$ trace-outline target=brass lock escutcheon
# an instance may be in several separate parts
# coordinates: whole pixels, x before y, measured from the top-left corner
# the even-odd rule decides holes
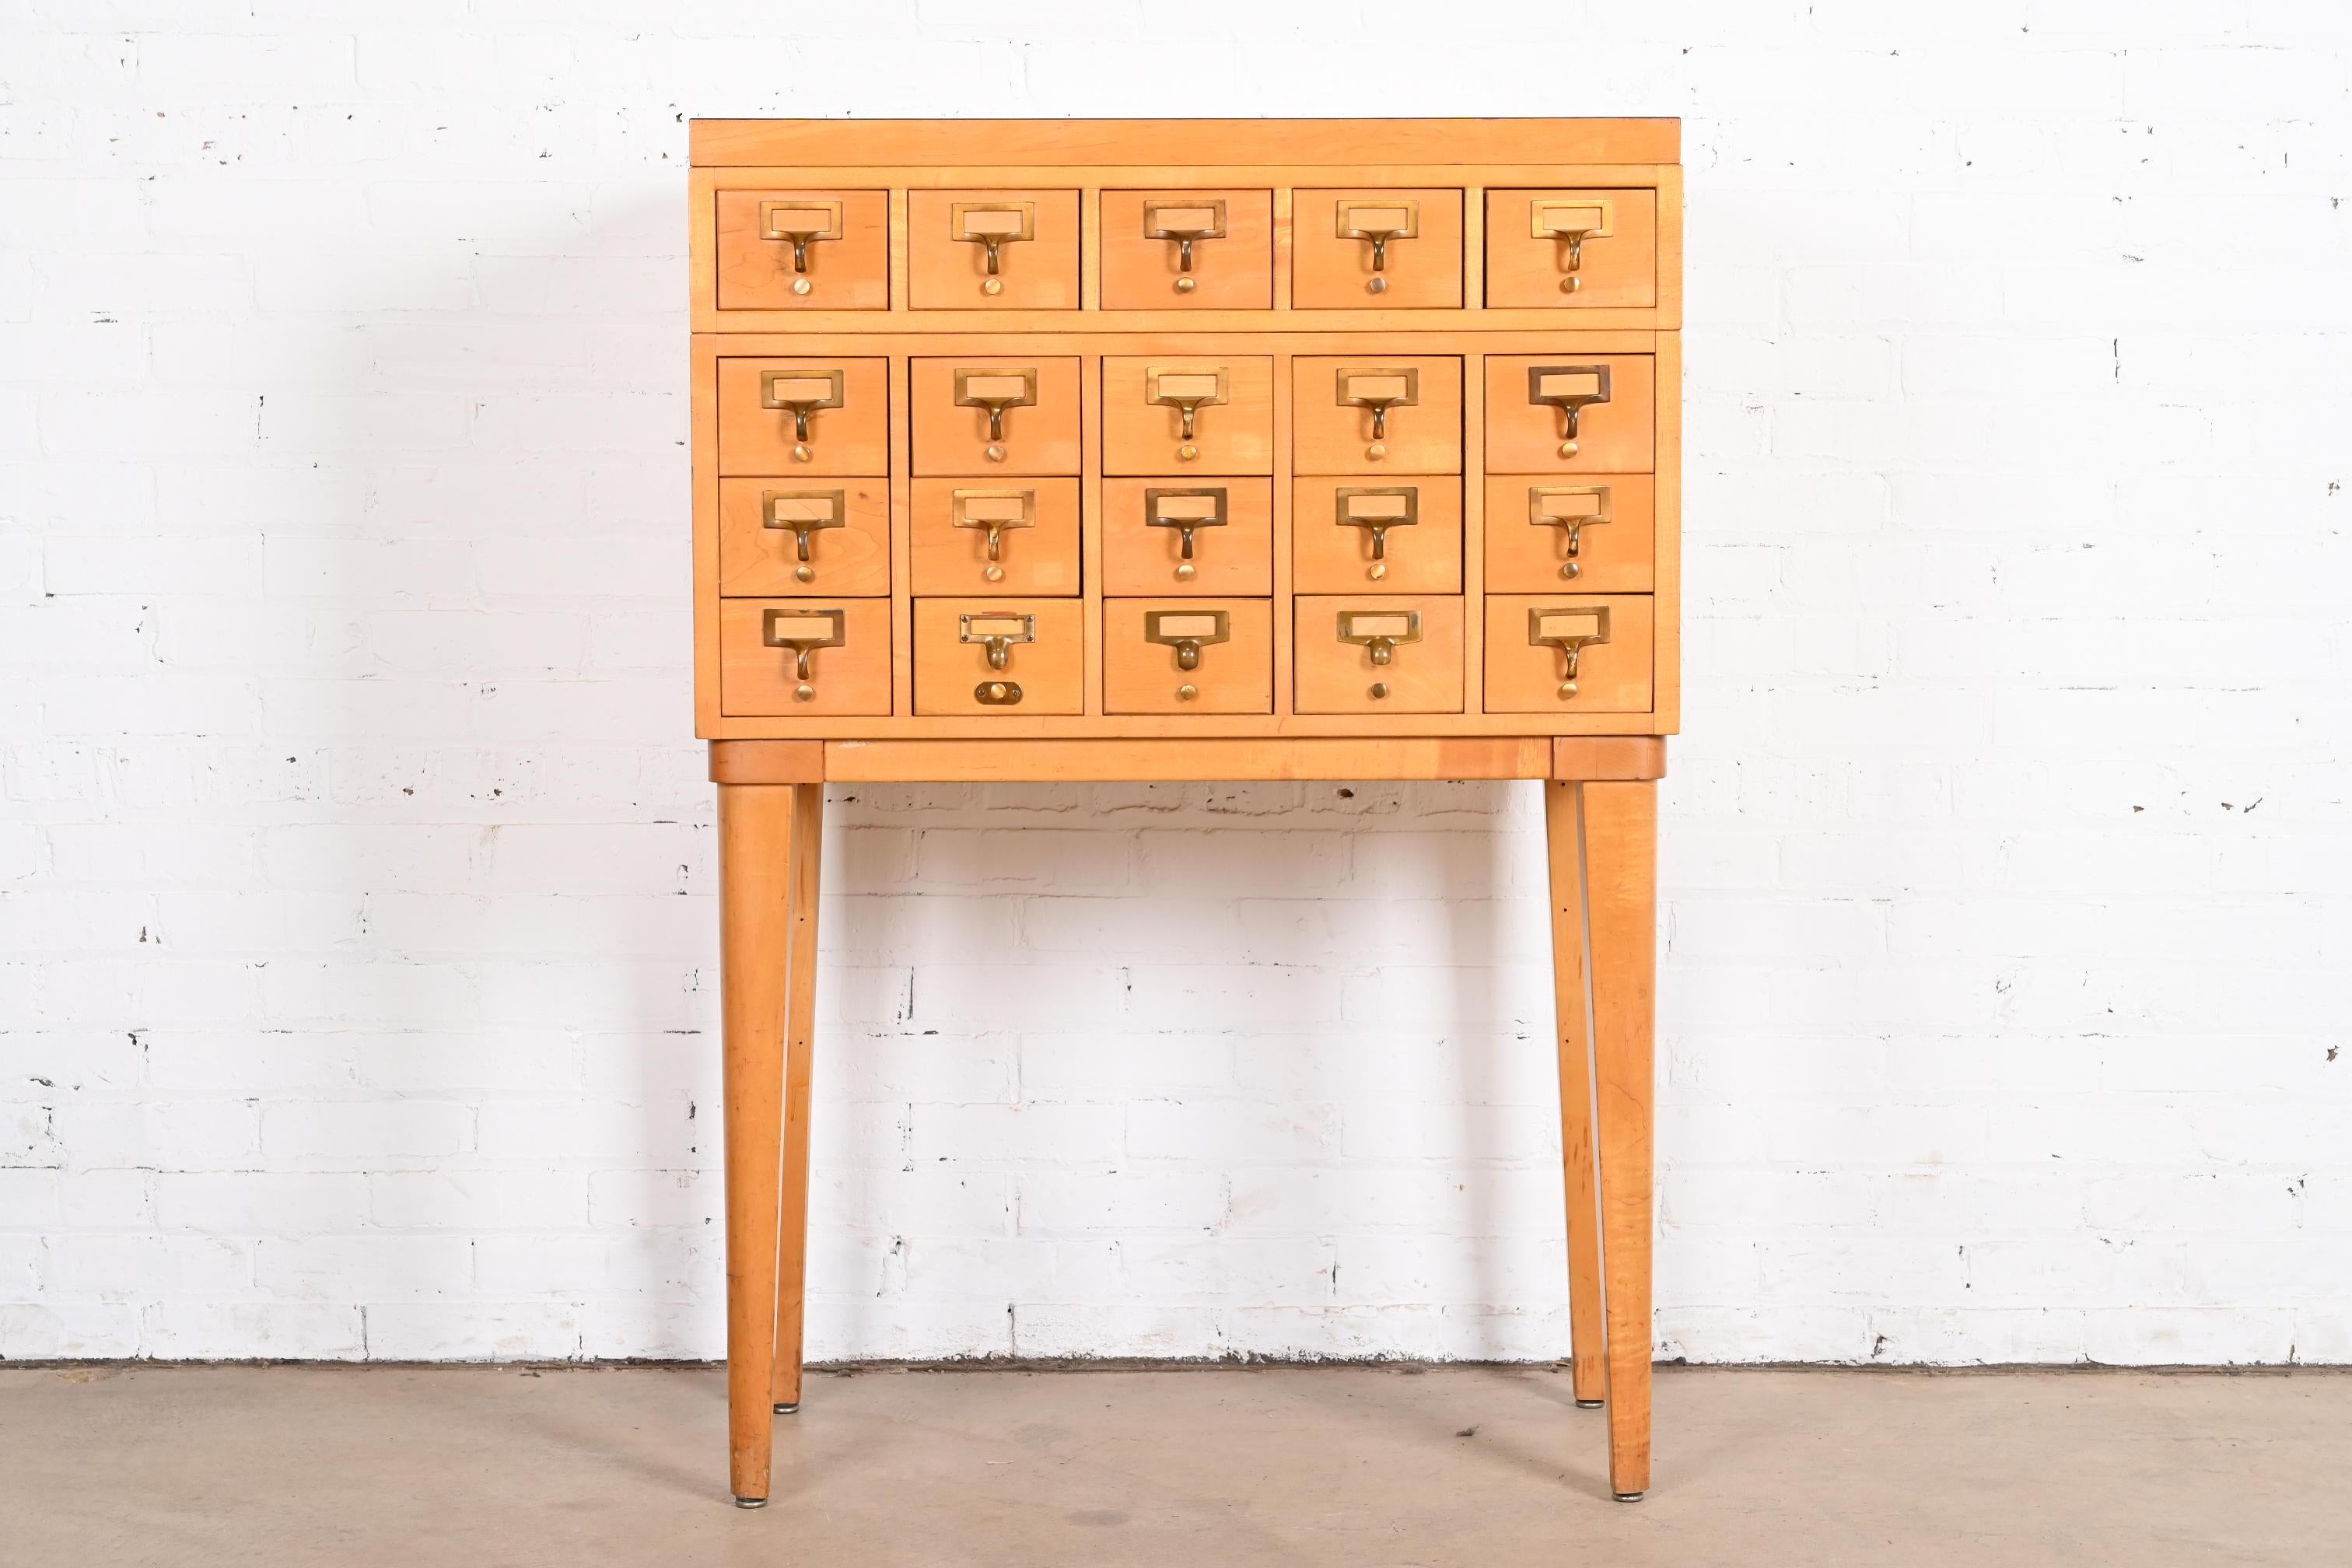
[[[950,521],[953,528],[986,531],[984,578],[992,582],[1003,581],[1003,574],[1001,564],[1005,531],[1033,528],[1035,524],[1036,497],[1035,489],[956,489],[950,494]]]
[[[1363,199],[1338,201],[1335,211],[1335,232],[1338,237],[1364,240],[1370,244],[1370,268],[1374,275],[1367,283],[1369,292],[1385,293],[1388,284],[1384,275],[1388,246],[1395,240],[1418,237],[1419,205],[1415,198],[1392,198],[1383,200]]]
[[[954,402],[958,406],[980,407],[987,412],[990,446],[986,454],[992,462],[1003,460],[1004,415],[1009,408],[1034,405],[1037,395],[1038,370],[1034,367],[962,367],[954,372]]]
[[[1009,667],[1011,647],[1035,642],[1035,616],[1029,614],[983,613],[959,616],[959,642],[969,645],[976,644],[983,646],[989,668],[1001,671]]]
[[[1586,647],[1608,644],[1610,637],[1610,608],[1605,605],[1533,607],[1528,611],[1528,645],[1557,647],[1563,658],[1563,678],[1556,694],[1564,700],[1577,695],[1580,652]]]
[[[812,654],[818,649],[845,645],[845,609],[792,609],[772,608],[763,612],[761,626],[762,646],[791,650],[795,656],[796,700],[807,701],[814,698]]]
[[[1386,456],[1386,418],[1391,408],[1418,405],[1418,367],[1340,367],[1335,372],[1336,403],[1340,405],[1369,408],[1373,412],[1367,457],[1377,460]]]
[[[1416,610],[1341,610],[1337,615],[1337,640],[1366,647],[1371,663],[1381,668],[1391,664],[1396,647],[1420,642],[1423,635],[1421,614]]]
[[[1564,458],[1574,457],[1579,449],[1580,413],[1584,406],[1611,401],[1611,369],[1607,364],[1532,366],[1528,374],[1528,399],[1531,405],[1552,405],[1561,411],[1563,437],[1558,454]]]
[[[1582,529],[1612,521],[1612,494],[1611,485],[1555,487],[1531,486],[1528,490],[1528,520],[1531,526],[1558,528],[1563,536],[1562,561],[1558,573],[1561,577],[1572,579],[1581,575],[1580,549]]]
[[[840,239],[843,235],[843,204],[839,201],[761,201],[757,208],[761,238],[791,244],[795,274],[809,271],[809,247],[813,243]]]
[[[762,523],[766,529],[793,531],[796,539],[797,579],[803,582],[814,581],[812,532],[845,527],[845,489],[764,490],[760,494]]]
[[[1335,490],[1335,525],[1365,530],[1369,540],[1370,566],[1367,574],[1376,581],[1385,577],[1386,534],[1392,528],[1418,525],[1418,486],[1339,487]]]
[[[839,408],[845,405],[845,372],[838,368],[828,370],[790,369],[763,371],[761,379],[761,401],[762,408],[791,413],[793,420],[796,460],[811,459],[812,416],[819,410]]]
[[[1612,237],[1614,204],[1611,197],[1560,200],[1537,200],[1531,203],[1531,236],[1553,240],[1563,276],[1559,286],[1563,292],[1576,292],[1580,288],[1583,244],[1589,239]]]
[[[1197,412],[1201,407],[1224,405],[1228,400],[1227,370],[1222,366],[1203,369],[1150,366],[1146,372],[1147,400],[1153,405],[1175,408],[1180,414],[1181,441],[1189,444],[1194,440]],[[1179,458],[1191,458],[1198,454],[1188,447],[1178,451]]]
[[[1202,200],[1146,200],[1143,208],[1143,231],[1146,238],[1173,241],[1177,244],[1179,274],[1173,288],[1181,294],[1194,291],[1194,246],[1203,240],[1224,237],[1227,234],[1227,207],[1223,198]]]
[[[1002,247],[1006,244],[1029,241],[1034,238],[1035,205],[1034,201],[1003,202],[968,201],[950,203],[950,234],[954,240],[984,247],[986,280],[982,283],[982,292],[992,295],[1001,293]]]
[[[1195,556],[1195,533],[1198,529],[1226,526],[1228,520],[1229,497],[1228,487],[1207,487],[1192,489],[1153,487],[1143,491],[1146,526],[1180,531],[1180,580],[1189,580],[1194,570],[1188,564]]]
[[[1231,635],[1229,611],[1150,611],[1145,615],[1145,640],[1173,648],[1178,670],[1189,672],[1199,668],[1202,647],[1228,642]],[[1189,700],[1195,693],[1189,684],[1179,688],[1179,697]]]

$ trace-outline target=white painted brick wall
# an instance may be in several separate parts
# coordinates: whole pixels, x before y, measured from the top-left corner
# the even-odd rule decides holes
[[[2352,474],[2352,21],[2335,0],[1424,4],[648,4],[626,0],[0,0],[0,1356],[712,1356],[721,1348],[709,794],[688,731],[682,120],[692,114],[1680,113],[1689,162],[1688,723],[1666,790],[1659,1350],[1699,1360],[2352,1362],[2352,561],[2343,484]],[[831,806],[813,1257],[814,1355],[1363,1353],[1547,1358],[1566,1348],[1538,820],[1528,787],[845,788]],[[1374,107],[1358,90],[1370,66],[1416,85]]]

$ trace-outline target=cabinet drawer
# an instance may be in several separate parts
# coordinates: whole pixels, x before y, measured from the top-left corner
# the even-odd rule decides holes
[[[1564,480],[1555,476],[1493,475],[1486,479],[1486,574],[1488,589],[1510,593],[1547,593],[1570,589],[1591,593],[1647,593],[1654,587],[1654,481],[1651,474],[1599,473]]]
[[[719,481],[719,592],[727,596],[874,596],[889,593],[889,492],[886,479],[850,479],[821,484],[791,477],[725,479]]]
[[[875,476],[889,472],[887,361],[878,357],[814,361],[742,358],[719,359],[718,441],[721,474]]]
[[[1461,712],[1464,708],[1464,602],[1459,596],[1300,596],[1295,603],[1295,706],[1298,713]]]
[[[1461,594],[1463,522],[1460,479],[1454,478],[1423,479],[1387,475],[1360,475],[1342,478],[1304,478],[1295,480],[1292,519],[1294,589],[1313,594]]]
[[[1272,473],[1272,360],[1265,357],[1106,357],[1102,363],[1105,473],[1129,475],[1176,469],[1213,475]]]
[[[1404,189],[1298,190],[1293,194],[1292,302],[1296,309],[1351,308],[1375,309],[1458,308],[1464,304],[1463,192],[1458,189],[1411,188]]]
[[[799,717],[887,715],[891,710],[891,630],[888,601],[868,598],[835,601],[730,599],[719,605],[721,710],[728,715]]]
[[[919,474],[1077,474],[1080,470],[1080,413],[1078,361],[1075,358],[1006,358],[995,360],[912,359],[910,388],[913,472]]]
[[[1462,360],[1454,356],[1301,357],[1293,363],[1294,472],[1337,475],[1375,470],[1402,473],[1460,473],[1463,449]]]
[[[1074,715],[1083,711],[1084,630],[1082,604],[1075,599],[918,599],[914,605],[914,702],[918,716]]]
[[[1266,595],[1272,592],[1273,492],[1269,479],[1164,476],[1105,479],[1103,532],[1105,593],[1114,595]]]
[[[911,487],[911,577],[916,595],[1077,595],[1080,590],[1080,502],[1078,479],[1065,478],[1008,479],[998,475],[962,479],[919,479]]]
[[[1489,307],[1647,308],[1655,306],[1656,195],[1651,188],[1495,190],[1486,193],[1486,300]]]
[[[1116,714],[1165,714],[1175,713],[1264,714],[1272,712],[1272,603],[1263,599],[1108,599],[1104,604],[1105,711]]]
[[[914,309],[1074,310],[1078,306],[1079,195],[1076,190],[1019,189],[975,191],[915,190],[908,192],[909,306]]]
[[[1101,195],[1101,307],[1106,310],[1211,309],[1268,309],[1272,303],[1272,194],[1265,189],[1104,191]]]
[[[1486,360],[1486,468],[1492,472],[1539,473],[1649,472],[1654,470],[1654,361],[1651,355],[1495,356]]]
[[[888,306],[888,195],[883,190],[841,191],[721,190],[715,196],[716,300],[720,310],[887,310]]]
[[[1486,602],[1485,692],[1486,711],[1520,713],[1647,712],[1653,708],[1654,600],[1648,595],[1566,594],[1550,595],[1490,595]]]

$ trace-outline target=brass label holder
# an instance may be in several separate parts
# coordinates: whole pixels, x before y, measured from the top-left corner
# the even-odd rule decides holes
[[[1034,489],[956,489],[950,494],[950,524],[959,530],[986,530],[985,554],[989,563],[983,574],[990,582],[1002,581],[1003,574],[1000,563],[1006,531],[1032,528],[1035,525],[1036,492]]]
[[[1231,635],[1229,611],[1151,611],[1145,614],[1145,640],[1174,648],[1178,669],[1191,672],[1200,666],[1202,648],[1229,641]]]
[[[1003,460],[1003,452],[994,445],[1004,440],[1004,415],[1009,408],[1034,405],[1037,397],[1038,370],[1034,367],[959,367],[954,373],[954,403],[960,406],[984,408],[989,421],[990,460]]]
[[[1389,367],[1343,366],[1335,372],[1336,403],[1339,405],[1370,408],[1373,415],[1367,457],[1376,460],[1386,456],[1386,417],[1391,407],[1418,405],[1419,366]]]
[[[1613,237],[1614,199],[1611,198],[1586,198],[1582,199],[1536,200],[1531,203],[1531,237],[1553,240],[1565,275],[1560,281],[1561,292],[1576,292],[1580,288],[1583,244],[1589,239]]]
[[[812,654],[818,649],[845,645],[845,609],[797,609],[772,608],[763,612],[761,626],[762,646],[791,650],[795,654],[795,678],[801,684],[794,695],[798,700],[814,699]]]
[[[1605,605],[1531,607],[1528,612],[1528,644],[1535,647],[1550,646],[1561,652],[1564,676],[1556,694],[1564,700],[1577,695],[1580,654],[1586,647],[1604,645],[1610,641],[1610,607]]]
[[[1009,667],[1011,647],[1035,642],[1035,616],[1032,614],[982,613],[959,616],[959,643],[984,647],[987,664],[992,670],[1003,671]]]
[[[1203,406],[1223,405],[1228,400],[1228,372],[1223,366],[1205,369],[1150,366],[1146,371],[1147,400],[1153,405],[1175,408],[1181,416],[1181,440],[1189,444],[1194,440],[1197,411]],[[1177,454],[1181,459],[1198,456],[1189,446]]]
[[[1386,537],[1390,529],[1418,525],[1418,485],[1385,487],[1341,486],[1335,489],[1335,526],[1365,529],[1370,541],[1370,560],[1374,563],[1369,574],[1376,581],[1385,576]]]
[[[812,415],[818,410],[839,408],[845,405],[845,370],[835,368],[827,370],[788,369],[762,371],[761,377],[761,406],[765,409],[788,412],[793,416],[796,448],[793,455],[798,460],[808,460]]]
[[[1143,232],[1146,238],[1171,241],[1177,243],[1179,276],[1174,288],[1181,293],[1193,292],[1194,247],[1199,241],[1227,237],[1227,205],[1224,198],[1193,199],[1147,200],[1143,205]]]
[[[763,528],[792,531],[796,535],[796,559],[804,569],[812,560],[812,532],[845,527],[845,490],[838,489],[819,490],[764,490],[760,494]],[[798,574],[803,582],[813,580],[814,574],[805,570]]]
[[[1148,487],[1143,494],[1146,526],[1180,530],[1180,561],[1189,563],[1194,558],[1196,529],[1226,526],[1228,521],[1229,494],[1227,486],[1190,489]],[[1179,577],[1189,578],[1191,570],[1180,567]]]
[[[1395,647],[1422,641],[1423,633],[1421,613],[1417,610],[1343,610],[1337,613],[1337,641],[1366,647],[1372,665],[1382,668],[1391,663]]]
[[[1389,284],[1384,275],[1388,246],[1395,240],[1414,238],[1419,237],[1419,204],[1417,198],[1339,200],[1335,206],[1335,237],[1361,240],[1370,243],[1370,268],[1374,275],[1367,283],[1369,292],[1384,293]]]
[[[1608,485],[1528,487],[1528,521],[1531,526],[1559,528],[1563,535],[1563,559],[1559,570],[1560,577],[1573,579],[1582,574],[1580,559],[1582,529],[1612,521],[1612,488]]]
[[[819,201],[772,200],[759,202],[758,212],[761,235],[764,240],[788,242],[792,245],[794,273],[805,273],[810,269],[808,247],[813,243],[843,237],[843,204],[838,200]]]
[[[1528,400],[1531,405],[1554,406],[1561,412],[1563,437],[1558,454],[1564,458],[1575,457],[1579,449],[1580,413],[1584,406],[1611,401],[1611,367],[1605,364],[1585,365],[1538,365],[1528,368]]]
[[[1035,202],[975,202],[968,201],[950,203],[950,235],[956,241],[983,246],[985,276],[981,286],[982,293],[992,297],[1002,294],[1002,247],[1007,244],[1030,241],[1034,239]]]

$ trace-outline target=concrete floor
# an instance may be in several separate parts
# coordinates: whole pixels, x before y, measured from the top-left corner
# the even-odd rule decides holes
[[[1133,1371],[872,1371],[813,1375],[802,1415],[778,1418],[776,1499],[765,1511],[736,1510],[724,1494],[724,1381],[710,1368],[138,1367],[0,1369],[0,1563],[10,1568],[92,1564],[373,1565],[855,1564],[1110,1565],[1703,1564],[2312,1564],[2352,1557],[2352,1376],[2074,1373],[1928,1375],[1883,1372],[1660,1370],[1656,1483],[1643,1503],[1612,1502],[1603,1479],[1602,1413],[1574,1408],[1564,1373],[1531,1368],[1311,1367]]]

